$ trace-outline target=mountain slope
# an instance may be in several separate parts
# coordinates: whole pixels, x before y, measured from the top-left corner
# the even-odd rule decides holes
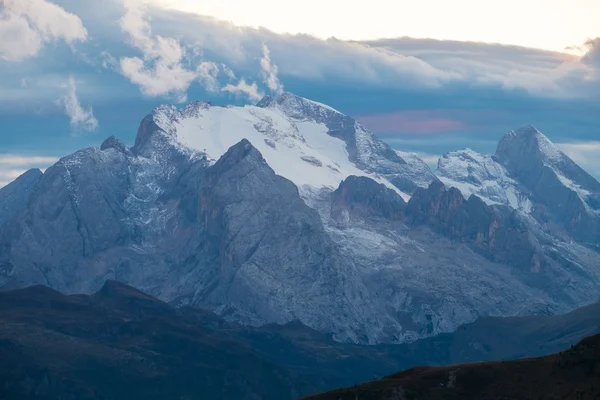
[[[600,335],[585,339],[567,351],[546,357],[513,361],[467,364],[434,368],[415,368],[386,377],[357,387],[335,391],[310,397],[310,399],[333,399],[337,400],[352,399],[376,400],[391,399],[403,400],[408,399],[524,399],[596,399],[600,394]]]
[[[290,399],[383,376],[397,370],[423,364],[439,365],[457,362],[489,360],[499,354],[507,358],[544,354],[565,349],[587,335],[600,332],[599,304],[559,317],[487,318],[461,328],[456,332],[401,345],[360,346],[340,343],[295,321],[285,325],[267,325],[259,328],[245,327],[229,323],[209,312],[189,307],[175,308],[151,296],[116,281],[108,281],[93,295],[64,295],[41,285],[13,291],[0,292],[0,358],[0,387],[7,398],[54,399],[73,397],[86,399],[99,398],[123,399],[156,398],[255,399]],[[506,340],[506,332],[510,332],[512,340]]]
[[[532,126],[527,126],[514,131],[510,131],[500,141],[494,156],[482,155],[470,150],[463,150],[444,155],[439,161],[436,174],[446,185],[457,187],[467,197],[474,194],[481,198],[488,204],[506,205],[532,217],[548,231],[560,236],[561,232],[586,245],[595,248],[600,240],[600,183],[559,150],[548,138]]]
[[[5,398],[52,399],[76,398],[81,399],[135,399],[194,398],[200,396],[211,399],[280,399],[293,398],[306,391],[288,372],[266,361],[257,353],[237,342],[194,323],[191,318],[178,317],[176,311],[165,304],[132,288],[109,281],[95,296],[66,296],[41,286],[32,287],[16,293],[0,293],[0,301],[3,310],[0,316],[0,352],[3,361],[0,370],[0,387]]]
[[[193,103],[181,109],[161,105],[142,120],[134,146],[130,148],[115,138],[65,157],[45,172],[24,208],[0,226],[0,288],[15,288],[40,283],[68,293],[93,293],[108,279],[118,279],[173,304],[205,307],[230,321],[252,325],[298,321],[340,340],[367,344],[407,342],[451,331],[480,317],[565,313],[600,298],[600,255],[573,240],[558,239],[528,216],[497,204],[488,205],[476,198],[466,200],[455,190],[447,190],[416,157],[393,151],[349,117],[323,105],[285,93],[276,99],[265,98],[257,106],[215,107],[207,103]],[[326,165],[338,163],[337,172]]]
[[[546,207],[555,221],[561,225],[573,236],[578,239],[597,244],[600,240],[600,183],[582,169],[567,156],[561,152],[542,134],[531,125],[508,133],[499,143],[496,156],[499,161],[531,194],[534,201]]]

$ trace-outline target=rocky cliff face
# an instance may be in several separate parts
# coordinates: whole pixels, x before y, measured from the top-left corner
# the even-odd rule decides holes
[[[412,224],[418,225],[426,224],[436,231],[456,240],[469,243],[475,249],[494,262],[503,263],[533,272],[538,272],[545,264],[545,258],[539,248],[539,243],[529,235],[526,223],[520,219],[516,213],[507,208],[489,207],[479,197],[472,195],[466,201],[458,189],[453,188],[447,189],[441,182],[433,182],[427,190],[421,189],[415,193],[408,204],[407,213]]]
[[[561,231],[549,231],[531,215],[478,195],[465,199],[464,193],[444,187],[415,156],[394,152],[350,118],[326,106],[288,94],[275,99],[266,98],[255,107],[216,107],[198,101],[181,109],[161,105],[142,121],[134,147],[129,148],[116,138],[65,157],[29,184],[13,186],[16,198],[27,199],[3,215],[0,225],[0,287],[9,288],[41,283],[66,292],[94,292],[108,279],[120,280],[177,305],[200,305],[236,322],[252,325],[298,320],[337,339],[363,343],[402,342],[450,331],[479,317],[564,312],[596,300],[600,295],[600,255]],[[512,170],[507,161],[493,171]],[[510,184],[525,193],[526,185]]]
[[[551,219],[565,228],[570,234],[579,239],[592,243],[597,243],[600,239],[600,183],[576,164],[568,157],[557,149],[544,135],[532,126],[528,126],[515,131],[509,132],[499,143],[496,153],[496,157],[509,173],[531,193],[532,200],[542,206],[538,213],[541,218],[549,214]]]

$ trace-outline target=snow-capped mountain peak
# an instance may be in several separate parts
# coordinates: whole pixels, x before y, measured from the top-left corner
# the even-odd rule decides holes
[[[249,140],[261,153],[276,173],[292,181],[300,188],[307,185],[313,188],[328,188],[334,191],[344,179],[351,175],[367,176],[395,191],[406,199],[414,188],[427,186],[434,178],[430,171],[423,176],[422,168],[415,172],[401,157],[353,119],[328,106],[286,92],[274,98],[266,96],[256,106],[230,107],[213,106],[205,102],[194,102],[181,109],[167,105],[158,107],[144,120],[136,141],[136,146],[145,140],[155,126],[154,132],[175,140],[176,144],[200,153],[204,153],[211,159],[218,159],[233,145],[244,139]]]
[[[264,108],[279,108],[283,113],[289,117],[297,119],[307,119],[320,120],[328,117],[334,114],[342,115],[342,113],[327,105],[298,96],[289,92],[285,92],[275,97],[267,96],[257,103],[257,107]]]
[[[506,205],[525,212],[529,212],[532,205],[528,198],[520,191],[518,183],[510,177],[505,168],[495,160],[492,156],[478,153],[470,149],[465,149],[445,154],[439,159],[436,173],[438,177],[446,186],[458,188],[466,199],[474,194],[488,204]]]
[[[548,218],[587,241],[596,241],[600,234],[598,220],[600,213],[600,183],[559,150],[546,136],[534,127],[530,125],[507,133],[500,141],[494,156],[484,155],[469,150],[465,150],[449,153],[440,159],[436,173],[440,180],[448,186],[459,188],[465,197],[476,195],[489,204],[496,204],[509,206],[526,214],[530,214],[535,209],[539,210],[535,215],[544,223]]]
[[[522,161],[521,157],[526,156],[529,161],[539,162],[552,165],[562,162],[566,156],[542,133],[532,125],[528,125],[515,130],[508,132],[500,141],[497,148],[496,155],[500,160],[504,160],[507,163],[512,163],[517,160]]]
[[[515,131],[511,131],[503,137],[499,143],[496,153],[496,157],[501,164],[505,166],[509,173],[531,191],[538,194],[539,200],[548,201],[557,198],[557,190],[566,189],[565,196],[569,193],[574,193],[580,198],[583,205],[589,209],[600,209],[598,204],[600,196],[600,183],[580,167],[566,155],[559,150],[546,136],[532,126],[526,126]]]

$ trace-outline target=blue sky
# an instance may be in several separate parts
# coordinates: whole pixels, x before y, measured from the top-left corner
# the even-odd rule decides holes
[[[0,44],[0,186],[30,167],[47,167],[57,158],[86,146],[99,144],[112,134],[132,145],[140,120],[158,104],[208,99],[217,104],[246,104],[254,102],[262,95],[284,90],[325,103],[355,117],[397,149],[419,152],[430,163],[445,152],[467,147],[491,153],[502,134],[525,124],[533,124],[591,173],[600,178],[600,40],[591,38],[577,44],[577,54],[508,45],[401,37],[394,39],[354,42],[296,34],[276,33],[264,28],[241,27],[209,17],[146,4],[138,0],[107,0],[94,2],[78,0],[5,0],[5,8],[0,10],[0,36],[12,39]]]

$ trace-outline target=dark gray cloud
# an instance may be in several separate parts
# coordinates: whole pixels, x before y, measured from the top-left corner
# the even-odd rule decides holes
[[[597,69],[600,69],[600,37],[596,37],[598,38],[591,39],[587,41],[585,46],[587,50],[587,52],[582,59],[583,63],[590,65]]]

